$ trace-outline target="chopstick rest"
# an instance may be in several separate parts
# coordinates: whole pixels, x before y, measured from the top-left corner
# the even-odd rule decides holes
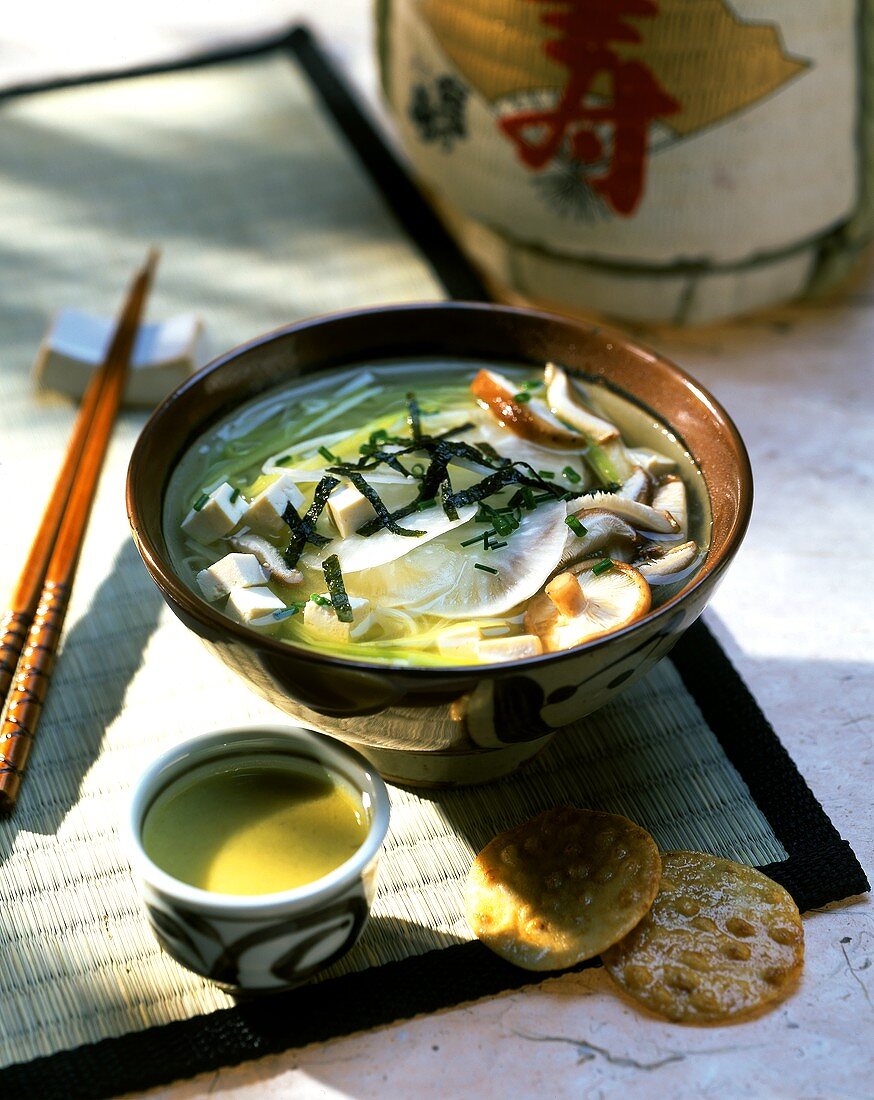
[[[145,323],[138,329],[122,403],[129,407],[153,407],[204,363],[207,357],[202,323],[195,315],[184,314],[163,321]],[[63,308],[56,313],[41,343],[34,365],[33,376],[39,388],[58,392],[78,400],[84,393],[95,371],[104,359],[115,328],[115,319],[91,314],[72,308]]]

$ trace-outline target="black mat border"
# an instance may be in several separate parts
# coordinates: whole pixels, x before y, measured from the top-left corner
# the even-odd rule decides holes
[[[545,976],[517,970],[475,942],[453,946],[259,1000],[241,1001],[227,1009],[93,1043],[0,1070],[0,1094],[5,1099],[71,1100],[104,1097],[150,1088],[206,1072],[537,983]],[[869,883],[852,850],[827,817],[733,665],[705,624],[700,620],[687,630],[670,657],[705,719],[786,850],[789,858],[762,869],[788,888],[803,911],[867,891]],[[308,29],[296,26],[291,32],[254,44],[159,65],[19,86],[0,92],[0,103],[33,93],[197,67],[286,49],[305,72],[330,116],[356,152],[396,218],[421,250],[451,297],[489,301],[485,286],[442,226]]]

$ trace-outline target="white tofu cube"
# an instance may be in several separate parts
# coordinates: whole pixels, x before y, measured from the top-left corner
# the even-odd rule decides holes
[[[341,622],[338,618],[333,606],[320,604],[312,600],[308,601],[304,608],[304,624],[322,640],[344,643],[361,639],[366,635],[375,623],[375,618],[370,612],[370,601],[365,598],[350,596],[349,600],[353,615],[352,623]]]
[[[246,510],[248,503],[237,490],[225,481],[209,494],[200,508],[193,507],[181,524],[182,529],[193,538],[204,543],[212,543],[230,532],[238,523]]]
[[[282,474],[270,485],[254,497],[244,512],[242,519],[243,523],[257,531],[276,533],[283,528],[282,516],[289,502],[297,509],[304,503],[304,497],[297,485],[288,474]]]
[[[327,507],[331,518],[340,536],[345,538],[352,534],[375,515],[375,511],[369,501],[358,489],[350,484],[336,491],[328,498]]]
[[[477,658],[483,662],[511,661],[539,655],[543,652],[542,644],[540,638],[535,635],[526,634],[502,638],[485,639],[479,642],[476,648]]]
[[[225,611],[239,622],[249,625],[269,625],[273,622],[272,617],[274,612],[286,610],[286,605],[267,587],[234,588],[230,594]],[[266,622],[257,621],[266,618]]]
[[[199,572],[196,579],[204,598],[210,601],[214,601],[228,594],[233,588],[245,588],[264,585],[267,578],[259,561],[253,554],[230,553],[210,567]]]

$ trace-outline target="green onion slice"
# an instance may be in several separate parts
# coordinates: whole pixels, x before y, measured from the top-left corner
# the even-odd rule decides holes
[[[199,512],[206,504],[209,500],[208,494],[204,493],[193,503],[193,511]]]
[[[614,565],[613,560],[606,558],[597,563],[593,568],[592,571],[595,576],[599,576],[604,574],[612,569]]]
[[[273,619],[277,621],[281,621],[290,617],[298,613],[299,609],[296,605],[275,611],[272,614]]]
[[[588,533],[587,529],[576,516],[571,515],[566,518],[565,523],[573,532],[578,537],[583,537]]]

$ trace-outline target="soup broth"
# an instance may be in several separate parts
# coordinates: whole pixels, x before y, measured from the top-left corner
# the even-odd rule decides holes
[[[143,822],[142,844],[147,854],[161,869],[181,881],[207,891],[236,895],[257,895],[293,889],[315,881],[340,866],[357,851],[367,834],[367,820],[358,795],[318,764],[261,754],[196,768],[168,786],[152,803]]]
[[[422,360],[411,363],[375,363],[320,374],[308,383],[294,382],[257,398],[211,428],[182,456],[165,497],[164,526],[173,564],[186,584],[237,620],[290,643],[380,664],[450,666],[510,660],[585,643],[628,624],[675,593],[702,564],[708,544],[710,520],[703,479],[680,441],[650,413],[599,383],[572,380],[559,368]]]

